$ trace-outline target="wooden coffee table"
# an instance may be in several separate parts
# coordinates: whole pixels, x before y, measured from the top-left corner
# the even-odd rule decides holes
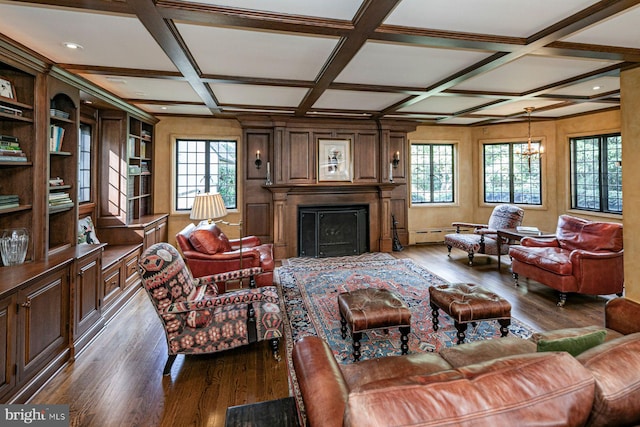
[[[555,237],[555,233],[548,232],[544,231],[534,232],[525,232],[519,231],[515,228],[509,228],[505,229],[497,229],[497,241],[498,263],[498,270],[502,269],[501,268],[501,241],[503,237],[510,240],[521,241],[522,238],[527,237],[547,238],[551,238]]]

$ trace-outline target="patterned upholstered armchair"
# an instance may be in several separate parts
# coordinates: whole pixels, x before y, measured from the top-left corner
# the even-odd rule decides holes
[[[506,204],[502,204],[495,207],[489,219],[488,224],[481,224],[461,222],[455,222],[451,225],[456,227],[457,233],[446,235],[444,241],[448,248],[448,256],[450,256],[453,247],[466,251],[468,253],[469,265],[473,265],[474,254],[498,255],[497,234],[498,229],[516,228],[521,225],[524,215],[524,211],[520,208],[514,205]],[[501,255],[507,254],[509,249],[509,241],[503,240],[501,243]],[[469,227],[474,229],[474,233],[460,233],[460,227]]]
[[[282,334],[282,321],[278,293],[274,286],[241,289],[218,294],[216,282],[250,276],[260,272],[260,268],[253,268],[194,279],[176,248],[166,243],[158,243],[153,245],[146,250],[139,263],[143,285],[156,309],[165,329],[168,347],[168,357],[163,374],[169,374],[173,363],[178,354],[212,353],[229,349],[264,340],[270,340],[274,357],[279,361],[278,342]]]

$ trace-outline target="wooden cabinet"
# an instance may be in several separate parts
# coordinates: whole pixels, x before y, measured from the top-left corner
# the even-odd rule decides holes
[[[72,292],[73,313],[72,318],[72,334],[73,342],[72,349],[74,357],[83,349],[100,330],[104,324],[101,313],[102,291],[102,257],[103,245],[78,245],[77,250],[77,255],[74,267],[74,278]]]
[[[16,308],[16,296],[13,294],[1,299],[0,300],[0,400],[12,390],[16,384],[15,359],[16,316],[15,318]]]
[[[17,291],[18,322],[17,339],[17,352],[16,367],[18,384],[24,386],[17,400],[23,400],[25,396],[30,396],[41,386],[43,381],[55,372],[69,358],[69,294],[70,284],[69,263],[59,265],[36,279],[30,281]]]
[[[141,282],[140,276],[137,267],[142,251],[142,244],[130,245],[106,246],[103,261],[104,267],[102,271],[102,293],[101,297],[102,303],[102,317],[107,320],[117,313],[133,294],[134,294]]]
[[[100,156],[99,163],[100,167],[99,176],[101,193],[97,222],[100,227],[130,224],[153,213],[152,183],[153,163],[153,125],[133,117],[122,111],[106,110],[100,112]]]

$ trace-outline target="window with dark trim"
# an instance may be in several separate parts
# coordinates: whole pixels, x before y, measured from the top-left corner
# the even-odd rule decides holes
[[[411,200],[412,204],[421,204],[450,203],[454,201],[454,144],[435,144],[411,143]]]
[[[571,164],[571,208],[575,209],[618,214],[622,214],[622,173],[621,162],[622,156],[621,133],[612,134],[570,138]]]
[[[175,206],[177,211],[186,211],[191,209],[195,195],[199,193],[216,192],[220,193],[228,209],[235,209],[237,205],[237,141],[221,140],[203,140],[177,139],[176,144],[176,171],[175,194]]]
[[[92,141],[92,126],[81,122],[80,127],[80,133],[78,151],[78,203],[86,203],[92,201],[91,194],[91,163]]]
[[[492,143],[483,145],[484,191],[484,203],[510,203],[536,205],[542,205],[541,160],[540,156],[529,157],[519,154],[525,151],[528,143],[513,142],[509,143]],[[532,149],[540,150],[540,141],[532,142]]]

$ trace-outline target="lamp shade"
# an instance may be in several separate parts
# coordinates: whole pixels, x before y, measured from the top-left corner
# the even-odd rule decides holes
[[[201,193],[196,195],[191,211],[190,218],[196,220],[212,220],[224,217],[228,214],[222,197],[219,193]]]

